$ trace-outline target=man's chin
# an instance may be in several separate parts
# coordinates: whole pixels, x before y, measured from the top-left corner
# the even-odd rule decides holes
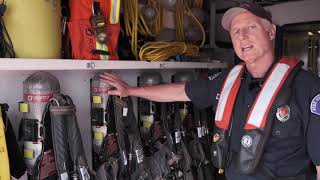
[[[255,58],[251,57],[245,57],[241,60],[243,61],[247,64],[250,64],[255,62]]]

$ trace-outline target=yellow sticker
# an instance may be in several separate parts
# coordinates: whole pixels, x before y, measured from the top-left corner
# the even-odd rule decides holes
[[[152,123],[152,122],[147,121],[143,121],[143,127],[149,129],[151,127]]]
[[[224,169],[219,169],[218,172],[218,174],[223,174],[224,173]]]
[[[100,96],[93,96],[92,99],[94,104],[101,104],[102,102],[102,97]]]
[[[24,149],[24,157],[29,159],[33,159],[34,157],[34,151],[31,149]]]
[[[103,133],[101,132],[94,132],[94,139],[97,140],[102,140],[103,138]]]
[[[23,102],[20,102],[19,105],[19,111],[24,113],[28,112],[28,104]]]

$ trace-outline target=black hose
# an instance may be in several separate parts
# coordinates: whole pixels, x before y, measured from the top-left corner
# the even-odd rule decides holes
[[[13,58],[15,57],[15,53],[13,45],[11,39],[7,30],[4,23],[3,18],[2,18],[6,9],[6,5],[4,1],[2,0],[1,4],[0,5],[0,41],[0,57],[3,58]]]

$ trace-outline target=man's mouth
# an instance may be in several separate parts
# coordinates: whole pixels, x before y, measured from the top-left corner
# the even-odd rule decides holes
[[[248,51],[252,49],[253,47],[253,45],[249,45],[245,46],[241,48],[242,52]]]

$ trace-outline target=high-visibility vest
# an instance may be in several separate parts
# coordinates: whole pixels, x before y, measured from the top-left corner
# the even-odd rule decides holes
[[[290,96],[286,96],[283,94],[290,94],[286,88],[290,86],[294,76],[299,68],[299,61],[295,59],[289,59],[288,57],[284,57],[275,64],[268,75],[249,112],[246,123],[244,127],[245,132],[241,140],[241,146],[240,151],[236,157],[238,165],[238,169],[243,173],[248,174],[253,173],[256,168],[257,167],[263,152],[264,146],[270,133],[275,112],[274,104],[286,103]],[[224,168],[226,165],[226,160],[228,155],[229,137],[233,109],[237,94],[241,84],[241,77],[244,71],[245,65],[243,63],[233,67],[226,78],[221,91],[215,117],[215,126],[216,126],[213,138],[213,161],[218,168]]]
[[[82,0],[80,3],[79,0],[69,0],[70,15],[70,19],[68,23],[68,31],[71,43],[72,58],[76,59],[101,60],[114,60],[118,59],[117,50],[118,38],[120,30],[120,4],[121,0]],[[98,41],[95,33],[95,29],[92,20],[92,16],[100,14],[104,18],[103,22],[99,21],[96,26],[104,26],[105,28],[106,42],[102,43]]]

